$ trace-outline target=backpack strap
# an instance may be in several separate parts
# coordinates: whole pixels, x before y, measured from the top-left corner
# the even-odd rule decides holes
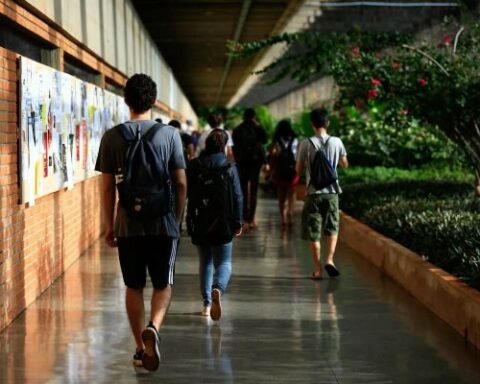
[[[133,142],[142,137],[150,141],[154,136],[161,128],[166,125],[161,123],[156,123],[143,133],[139,130],[135,133],[124,124],[122,123],[115,127],[121,134],[124,139],[129,143]]]
[[[131,130],[124,124],[120,124],[115,127],[120,133],[127,143],[129,143],[133,141],[135,141],[135,136]]]
[[[154,159],[155,166],[151,168],[150,172],[154,172],[156,177],[160,179],[163,175],[167,181],[170,179],[170,174],[168,169],[164,167],[158,151],[157,152],[151,142],[154,135],[166,124],[156,123],[147,130],[143,135],[140,129],[135,133],[124,124],[117,125],[116,128],[121,134],[129,146],[135,142],[134,147],[138,146],[138,142],[141,138],[145,138],[151,150],[151,154]],[[126,154],[126,161],[130,162],[133,151],[131,146],[129,147]],[[128,169],[124,179],[130,179],[132,170]]]
[[[151,141],[158,131],[164,127],[166,125],[162,123],[156,123],[148,129],[144,134],[143,137],[147,140]]]
[[[295,137],[292,137],[289,142],[287,148],[289,149],[287,150],[292,150],[293,143],[295,139]]]
[[[314,138],[308,138],[309,142],[311,143],[315,150],[315,152],[316,152],[320,150],[322,150],[322,148],[319,142],[319,140],[314,140]]]

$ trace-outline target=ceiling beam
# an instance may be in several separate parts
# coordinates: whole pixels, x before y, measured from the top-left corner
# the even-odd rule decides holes
[[[240,37],[247,19],[251,4],[253,0],[243,0],[242,7],[239,19],[238,19],[233,38],[232,41],[238,41]],[[228,56],[221,79],[218,90],[215,104],[217,105],[222,95],[226,80],[230,71],[233,59],[232,56]]]
[[[272,59],[279,56],[279,54],[283,51],[283,47],[278,45],[264,49],[262,52],[257,54],[246,68],[241,79],[239,88],[238,88],[236,93],[227,101],[226,106],[231,107],[235,105],[259,79],[253,76],[252,73],[266,65],[265,62],[269,63],[272,60],[267,60],[268,58]],[[318,9],[321,2],[320,0],[291,0],[291,1],[280,18],[272,29],[270,36],[273,36],[285,32],[293,32],[298,30],[298,26],[292,29],[295,19],[305,19],[305,17],[299,17],[303,10],[307,10],[307,15],[314,13],[316,9]]]

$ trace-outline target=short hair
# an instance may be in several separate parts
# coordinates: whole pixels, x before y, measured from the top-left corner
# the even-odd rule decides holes
[[[248,108],[244,111],[243,115],[243,119],[246,121],[250,121],[254,119],[256,115],[255,110],[252,108]]]
[[[205,145],[205,154],[224,153],[226,145],[228,141],[228,135],[225,130],[216,128],[211,131],[206,140]]]
[[[155,83],[150,76],[143,74],[135,74],[128,79],[124,89],[124,95],[125,101],[129,108],[136,113],[143,113],[151,109],[155,103],[157,95],[157,88]]]
[[[211,128],[217,128],[221,125],[223,120],[220,114],[210,114],[208,117],[208,123]]]
[[[168,124],[168,125],[176,128],[181,129],[181,123],[177,120],[173,120],[175,119],[171,120]]]
[[[163,122],[164,121],[160,118],[156,118],[155,121],[158,123],[162,124]]]
[[[328,126],[329,120],[328,111],[324,108],[318,108],[313,110],[312,110],[310,114],[310,118],[312,125],[316,128],[325,128]]]

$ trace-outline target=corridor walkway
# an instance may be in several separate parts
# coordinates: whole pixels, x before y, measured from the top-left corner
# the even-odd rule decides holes
[[[174,296],[169,315],[162,331],[162,363],[158,372],[152,374],[136,375],[131,364],[134,347],[124,309],[124,289],[115,253],[98,244],[0,335],[0,383],[291,383],[480,383],[480,355],[447,326],[432,315],[404,291],[386,278],[344,245],[340,244],[336,263],[342,272],[341,279],[315,282],[306,278],[312,270],[307,246],[298,239],[298,227],[291,233],[280,232],[275,200],[262,200],[259,209],[259,229],[244,236],[236,242],[234,252],[234,272],[228,294],[224,298],[224,316],[218,324],[200,316],[201,302],[198,287],[196,252],[187,238],[183,239],[178,259]]]

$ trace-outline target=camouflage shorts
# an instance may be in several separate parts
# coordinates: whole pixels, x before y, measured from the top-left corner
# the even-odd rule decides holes
[[[321,239],[322,233],[327,236],[338,234],[339,228],[339,213],[338,194],[313,194],[307,196],[304,205],[302,215],[302,238],[305,240],[314,241],[318,241]]]

